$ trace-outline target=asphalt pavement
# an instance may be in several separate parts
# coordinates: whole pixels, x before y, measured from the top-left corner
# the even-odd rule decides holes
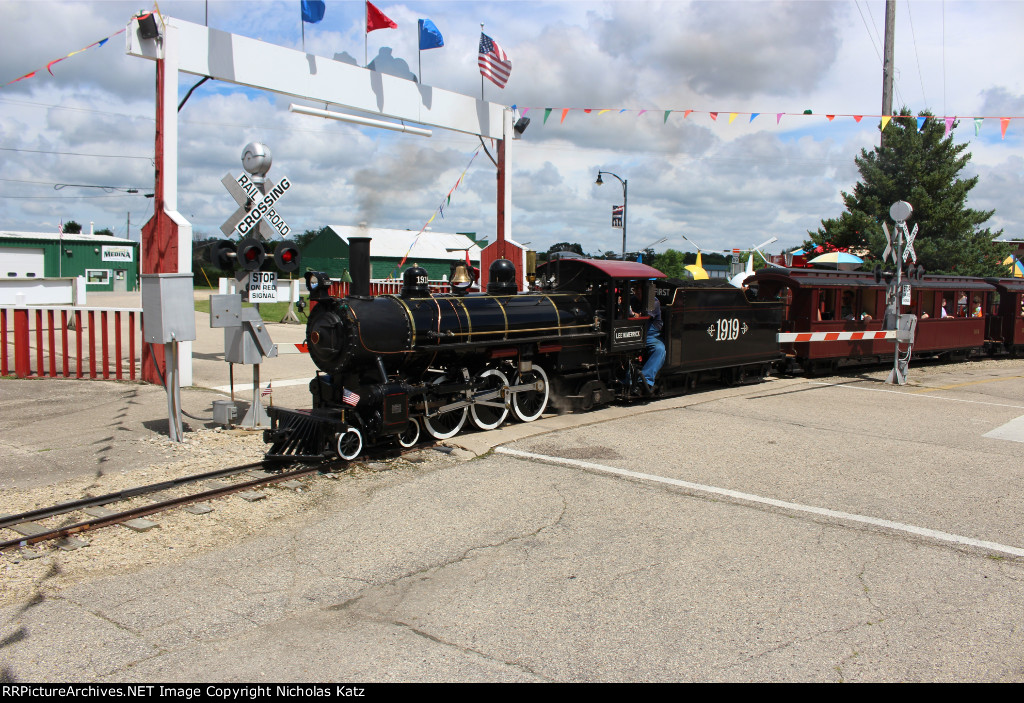
[[[911,367],[911,386],[885,386],[883,371],[825,379],[793,378],[566,416],[452,438],[473,459],[432,468],[372,472],[339,479],[332,497],[282,528],[239,536],[236,543],[180,560],[149,555],[137,565],[64,588],[44,599],[0,609],[0,634],[6,675],[30,681],[1019,681],[1024,680],[1024,529],[1019,498],[1024,480],[1024,362]],[[159,432],[159,389],[144,387],[139,405],[124,399],[126,433]],[[224,385],[223,363],[197,339],[196,382]],[[263,371],[277,383],[306,376],[299,358]],[[31,421],[16,441],[31,447]],[[78,381],[83,388],[129,385]],[[8,418],[10,395],[5,391],[0,408]],[[272,328],[275,341],[292,333]],[[76,428],[95,415],[83,411]]]

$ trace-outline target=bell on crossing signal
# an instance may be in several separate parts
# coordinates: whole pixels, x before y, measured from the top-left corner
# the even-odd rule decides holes
[[[244,269],[250,271],[258,270],[265,260],[266,256],[264,246],[258,241],[252,238],[246,238],[239,243],[237,251],[237,260],[239,265]]]
[[[300,253],[297,247],[293,244],[286,242],[282,242],[276,248],[274,252],[274,261],[277,268],[283,272],[290,272],[298,269],[300,262]]]
[[[212,265],[216,268],[223,271],[233,271],[236,264],[237,248],[235,243],[229,240],[221,240],[212,244],[209,250],[209,258]]]

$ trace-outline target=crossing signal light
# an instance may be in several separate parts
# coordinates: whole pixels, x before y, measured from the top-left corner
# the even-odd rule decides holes
[[[237,260],[239,265],[244,269],[250,271],[259,270],[266,258],[266,253],[263,244],[252,238],[246,238],[239,243],[237,251]]]
[[[259,270],[267,257],[266,249],[260,241],[254,238],[246,238],[237,243],[230,240],[221,240],[213,243],[209,249],[209,260],[213,266],[223,271],[233,271],[237,266],[247,271]],[[279,243],[274,252],[273,257],[276,267],[283,272],[292,272],[299,268],[301,258],[299,250],[293,243],[287,241]]]
[[[300,253],[298,249],[295,245],[288,242],[281,242],[276,248],[274,252],[274,261],[277,268],[283,272],[291,272],[298,269],[300,262]]]
[[[212,244],[209,250],[209,256],[211,264],[216,268],[223,271],[232,271],[235,267],[237,252],[237,248],[234,242],[227,240],[221,240]]]

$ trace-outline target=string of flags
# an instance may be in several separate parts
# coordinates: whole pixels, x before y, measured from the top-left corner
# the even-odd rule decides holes
[[[727,123],[732,124],[739,116],[747,117],[746,123],[750,124],[764,113],[758,112],[740,112],[706,111],[690,109],[642,109],[584,108],[520,107],[513,105],[513,110],[518,109],[523,117],[530,110],[543,111],[542,124],[546,124],[551,115],[556,112],[560,113],[559,124],[563,124],[570,112],[581,112],[585,114],[600,116],[610,112],[617,114],[634,113],[639,117],[647,113],[662,115],[663,125],[675,114],[681,114],[684,120],[693,115],[706,115],[714,122],[718,122],[720,116],[727,116]],[[1004,140],[1012,119],[1024,119],[1022,116],[999,117],[991,116],[955,116],[851,114],[815,114],[808,110],[801,113],[779,112],[773,113],[779,126],[783,117],[824,117],[831,123],[837,118],[851,118],[859,124],[865,117],[881,120],[881,131],[886,128],[893,118],[906,118],[913,117],[917,122],[917,130],[921,131],[928,120],[942,120],[945,126],[944,137],[949,135],[956,120],[973,120],[975,136],[979,136],[983,122],[987,119],[996,119],[1000,121],[1001,135]]]
[[[438,215],[444,218],[444,208],[450,207],[452,195],[461,184],[473,162],[481,150],[482,146],[478,146],[474,152],[467,165],[455,183],[448,192],[444,199],[413,239],[404,255],[394,271],[393,269],[390,277],[395,278],[397,274],[405,264],[418,240]]]
[[[785,112],[768,113],[735,111],[710,111],[690,109],[630,108],[518,107],[512,104],[513,111],[518,109],[523,117],[530,110],[543,111],[542,124],[546,125],[552,114],[559,113],[559,124],[563,124],[571,112],[600,116],[610,113],[619,115],[633,113],[639,118],[648,113],[660,115],[664,125],[674,115],[682,115],[684,121],[694,115],[705,115],[713,122],[719,122],[719,117],[724,117],[729,125],[743,116],[748,125],[763,115],[767,120],[773,113],[778,126],[784,117],[824,117],[829,123],[839,118],[851,118],[858,124],[866,117],[880,120],[883,131],[894,118],[911,116],[895,115],[836,113],[813,113],[810,109],[799,113]],[[481,32],[478,54],[478,65],[481,75],[502,89],[506,86],[511,70],[511,60],[492,38]],[[1024,116],[938,116],[920,115],[915,117],[918,131],[922,130],[928,120],[942,120],[945,126],[944,137],[948,136],[956,120],[969,120],[973,122],[975,137],[979,136],[985,120],[999,120],[1001,136],[1004,141],[1012,120],[1022,120]],[[53,66],[66,59],[96,47],[101,47],[114,37],[126,31],[122,28],[113,34],[47,63],[44,67],[27,73],[4,84],[0,88],[34,77],[44,69],[53,77]],[[444,47],[444,39],[435,24],[427,18],[418,21],[419,50]],[[397,28],[397,24],[370,2],[366,0],[366,33],[380,29]],[[319,23],[324,17],[326,6],[324,0],[301,0],[300,5],[302,23]]]
[[[92,43],[83,48],[51,61],[45,65],[45,69],[51,76],[55,75],[52,69],[54,65],[66,59],[86,51],[94,47],[101,47],[112,38],[124,32],[124,28],[107,37]],[[22,76],[10,81],[2,86],[0,88],[8,86],[19,81],[34,77],[40,71],[44,68],[40,68],[30,72]]]

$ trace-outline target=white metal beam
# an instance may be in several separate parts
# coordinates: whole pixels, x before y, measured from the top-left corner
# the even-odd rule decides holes
[[[497,139],[504,138],[503,115],[507,107],[356,66],[177,19],[163,16],[169,32],[173,29],[178,47],[178,70],[234,84],[317,102],[326,102],[387,118],[411,121],[426,125]],[[137,21],[133,20],[127,25],[127,54],[154,60],[163,58],[159,39],[143,40],[139,34]]]

